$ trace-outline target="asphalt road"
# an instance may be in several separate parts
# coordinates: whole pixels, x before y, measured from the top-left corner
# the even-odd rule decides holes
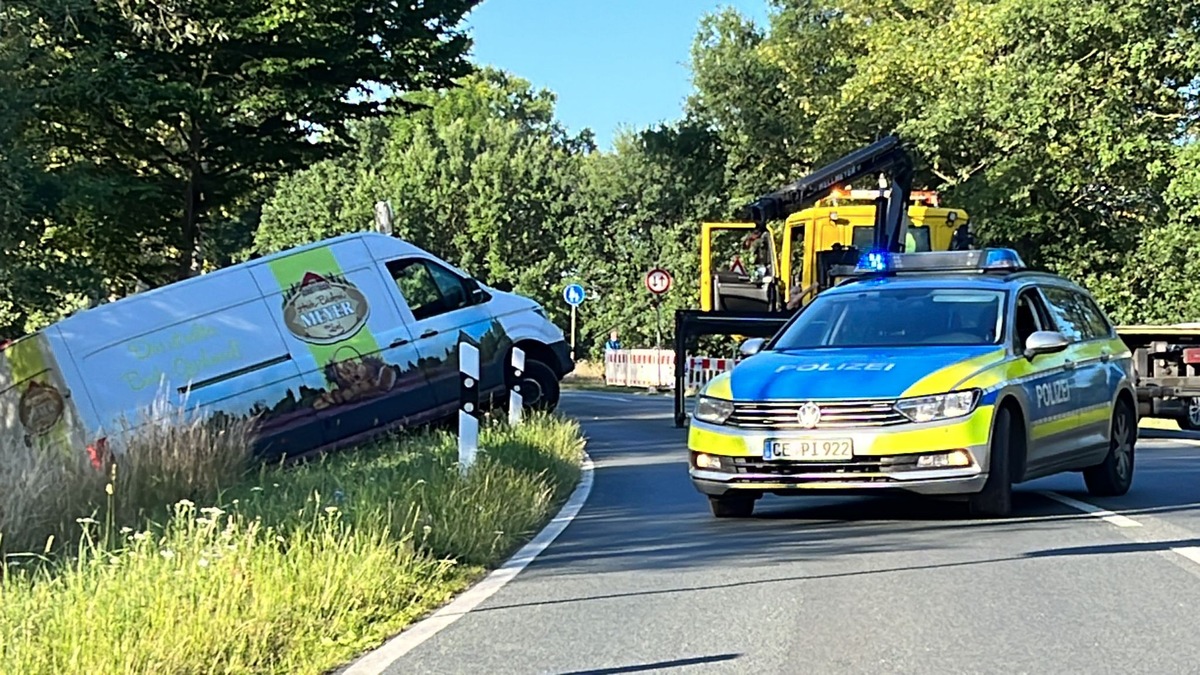
[[[650,672],[773,673],[1200,673],[1200,443],[1142,438],[1134,487],[1126,497],[1092,501],[1076,473],[1019,485],[1013,518],[996,521],[962,521],[954,504],[904,497],[765,497],[750,520],[716,520],[687,480],[683,431],[672,427],[670,399],[580,392],[566,395],[563,410],[583,420],[596,470],[591,498],[561,536],[516,578],[481,605],[394,663],[389,673],[627,673]],[[1083,512],[1046,495],[1044,490],[1117,512],[1119,517]]]

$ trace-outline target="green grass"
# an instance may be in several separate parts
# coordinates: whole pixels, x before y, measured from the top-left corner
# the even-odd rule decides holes
[[[513,430],[500,424],[484,428],[478,461],[466,477],[459,475],[454,437],[441,431],[396,438],[284,470],[262,470],[256,478],[220,492],[208,505],[181,500],[160,523],[145,520],[139,528],[105,533],[106,524],[83,520],[81,543],[73,555],[49,559],[13,558],[0,575],[0,671],[27,673],[101,672],[108,673],[323,673],[356,657],[446,601],[511,553],[545,523],[578,479],[583,443],[577,424],[549,416],[535,416]]]

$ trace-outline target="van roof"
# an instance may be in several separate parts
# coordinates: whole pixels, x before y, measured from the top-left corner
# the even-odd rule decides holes
[[[136,298],[142,299],[168,293],[173,293],[196,284],[208,282],[215,278],[238,271],[246,270],[309,250],[336,245],[341,242],[363,239],[378,241],[385,241],[400,255],[421,250],[413,244],[397,237],[371,231],[363,231],[340,235],[280,251],[222,268],[209,273],[177,281],[123,297],[117,300],[77,311],[56,323],[62,323],[91,312]]]

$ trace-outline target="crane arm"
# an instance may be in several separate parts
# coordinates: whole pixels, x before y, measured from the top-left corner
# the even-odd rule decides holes
[[[761,196],[739,209],[738,218],[755,222],[760,229],[765,229],[767,221],[780,219],[809,206],[830,194],[836,187],[856,180],[861,177],[879,174],[891,174],[891,199],[885,200],[881,197],[876,217],[875,246],[895,251],[899,243],[901,224],[911,192],[913,163],[898,137],[890,135],[870,145],[854,151],[822,167],[805,177],[773,192]]]

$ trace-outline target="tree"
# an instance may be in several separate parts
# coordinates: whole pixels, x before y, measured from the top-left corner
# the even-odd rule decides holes
[[[950,202],[966,207],[986,244],[1015,246],[1031,262],[1105,290],[1126,273],[1126,258],[1148,231],[1167,222],[1165,198],[1178,145],[1198,120],[1196,73],[1200,71],[1200,6],[1107,0],[960,0],[950,3],[927,0],[778,0],[767,31],[756,31],[730,13],[710,22],[697,39],[694,58],[699,92],[691,103],[697,115],[714,120],[731,157],[760,158],[729,167],[740,192],[759,189],[768,180],[790,180],[789,167],[808,167],[889,133],[897,133],[917,149],[918,181],[945,191]],[[1116,296],[1102,301],[1115,312]]]
[[[581,158],[595,149],[590,132],[570,136],[554,118],[554,94],[533,90],[528,82],[495,69],[484,69],[441,91],[411,96],[411,101],[426,107],[417,113],[358,124],[351,130],[358,143],[355,154],[320,163],[281,182],[264,207],[256,244],[263,253],[371,227],[375,201],[390,200],[394,211],[394,234],[458,265],[489,284],[535,297],[560,319],[562,274],[571,268],[564,245],[576,220],[573,194],[581,189]]]
[[[119,208],[89,220],[82,243],[96,251],[109,275],[132,262],[155,284],[198,273],[205,230],[241,217],[249,196],[281,175],[340,154],[348,147],[347,126],[355,121],[414,108],[400,93],[445,86],[470,70],[462,57],[470,42],[454,28],[478,0],[430,0],[420,3],[398,3],[381,0],[248,0],[232,3],[221,0],[197,0],[171,5],[143,0],[28,0],[0,5],[0,18],[11,40],[38,47],[24,63],[35,71],[29,79],[38,85],[33,101],[44,136],[76,186],[91,181],[105,184],[99,193]],[[382,101],[366,94],[371,87],[384,93]],[[163,252],[147,259],[144,250]]]

